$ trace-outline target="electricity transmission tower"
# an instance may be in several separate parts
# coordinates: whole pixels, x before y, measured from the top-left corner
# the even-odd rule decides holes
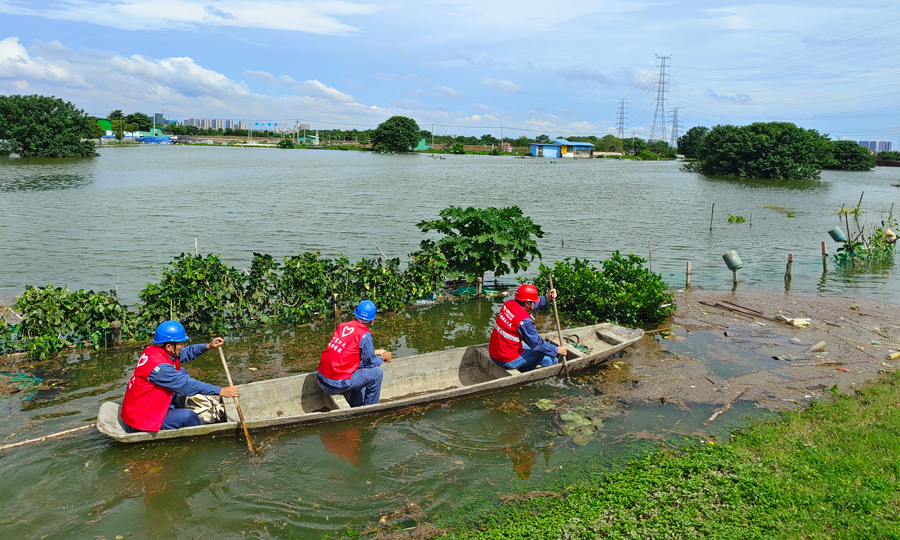
[[[671,135],[671,139],[670,146],[677,147],[677,141],[680,135],[678,119],[678,111],[685,107],[673,107],[673,117]]]
[[[659,57],[661,56],[655,55],[660,61],[660,68],[657,98],[656,97],[657,105],[652,126],[648,140],[650,142],[659,140],[666,141],[666,132],[665,103],[667,91],[666,87],[667,67],[667,61],[672,55]]]
[[[620,140],[624,138],[625,130],[625,107],[626,101],[624,98],[619,100],[618,126],[617,136]]]

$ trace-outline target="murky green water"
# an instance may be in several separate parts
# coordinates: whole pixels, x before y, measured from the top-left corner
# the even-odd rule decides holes
[[[894,170],[878,169],[869,173],[824,173],[821,182],[741,182],[681,173],[675,163],[634,163],[602,160],[548,161],[451,156],[447,160],[339,152],[177,147],[104,150],[99,160],[27,163],[0,159],[0,296],[14,296],[27,284],[61,284],[108,290],[120,279],[120,294],[130,305],[155,270],[180,251],[191,252],[198,237],[201,251],[221,253],[233,265],[247,264],[254,251],[281,256],[311,250],[353,258],[377,256],[373,241],[391,257],[413,252],[421,237],[414,224],[449,205],[518,205],[547,232],[540,245],[546,261],[564,257],[604,258],[615,248],[644,255],[651,241],[653,270],[680,276],[691,259],[697,284],[704,269],[718,269],[731,284],[720,254],[736,248],[747,265],[746,274],[779,285],[787,253],[820,266],[819,245],[838,218],[828,212],[860,199],[885,210],[899,196]],[[561,436],[553,415],[534,406],[540,399],[601,399],[592,379],[595,372],[389,416],[255,434],[264,449],[260,457],[249,457],[243,439],[230,437],[132,447],[113,443],[95,431],[0,453],[2,537],[92,538],[96,537],[205,538],[265,537],[312,538],[380,527],[407,528],[419,521],[454,528],[492,513],[507,496],[594,480],[653,447],[645,438],[709,434],[700,425],[711,409],[697,404],[689,413],[670,406],[624,406],[605,420],[602,430],[584,448]],[[14,442],[90,423],[103,401],[121,396],[140,349],[130,347],[40,361],[19,357],[0,358],[0,371],[31,373],[49,383],[29,401],[0,396],[0,443]],[[441,304],[378,318],[375,343],[401,356],[485,342],[498,304],[471,300]],[[245,329],[230,336],[227,352],[235,383],[312,370],[333,328],[326,324]],[[836,272],[824,276],[797,274],[792,289],[900,299],[897,272],[890,266],[876,272]],[[695,331],[683,349],[715,369],[715,342]],[[217,356],[207,355],[188,366],[195,377],[220,384],[225,380]],[[738,404],[715,422],[717,430],[753,411],[752,404]],[[763,369],[772,361],[748,346],[747,367],[718,366],[722,369]],[[754,227],[726,224],[727,214],[752,214]],[[761,208],[768,204],[789,207],[797,218]],[[716,202],[716,223],[709,233],[709,206]]]
[[[651,439],[719,433],[751,410],[751,404],[733,409],[712,431],[699,427],[712,408],[696,405],[689,413],[670,406],[611,406],[601,430],[583,447],[562,436],[552,411],[540,411],[534,404],[543,399],[600,403],[593,370],[573,377],[391,415],[330,424],[255,433],[255,442],[263,448],[260,456],[251,457],[241,436],[136,446],[117,444],[94,431],[0,453],[0,475],[5,481],[0,496],[4,537],[105,537],[194,538],[204,532],[211,537],[318,538],[326,534],[337,537],[349,529],[406,528],[425,521],[443,527],[462,527],[496,511],[504,497],[594,481],[653,448]],[[57,382],[57,387],[39,391],[30,402],[14,396],[1,399],[0,442],[17,441],[90,423],[102,402],[120,396],[140,350],[132,347],[44,361],[5,358],[0,371],[23,370]],[[499,302],[470,300],[440,304],[378,319],[374,328],[377,344],[404,354],[485,342]],[[332,326],[250,328],[230,336],[227,351],[233,377],[239,383],[313,369]],[[218,357],[206,354],[188,366],[195,377],[221,384],[224,379]]]

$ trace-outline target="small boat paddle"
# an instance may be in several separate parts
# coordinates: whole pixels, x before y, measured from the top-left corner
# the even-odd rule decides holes
[[[558,336],[560,346],[565,346],[562,339],[561,330],[558,313],[557,305],[555,296],[552,298]],[[566,376],[568,378],[570,377],[566,359],[567,355],[562,355],[563,364]],[[549,281],[550,289],[553,290],[552,274],[549,274]]]
[[[249,448],[252,453],[256,453],[256,451],[249,435],[239,402],[237,397],[233,398],[247,442]],[[217,348],[225,371],[229,386],[234,386],[230,374],[222,347]]]

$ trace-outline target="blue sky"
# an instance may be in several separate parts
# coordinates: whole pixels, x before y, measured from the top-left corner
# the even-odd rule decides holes
[[[679,128],[785,120],[835,137],[900,141],[900,3],[895,1],[669,2],[620,1],[562,2],[467,0],[373,2],[369,1],[233,0],[121,0],[101,2],[82,0],[25,1],[0,0],[0,94],[54,94],[102,117],[112,110],[162,112],[173,119],[196,117],[309,123],[315,128],[368,128],[393,115],[408,116],[437,133],[498,136],[501,125],[505,136],[616,134],[620,99],[626,99],[626,133],[646,138],[654,121],[658,94],[659,56],[670,56],[665,107],[666,136],[671,136],[673,107],[678,107]]]

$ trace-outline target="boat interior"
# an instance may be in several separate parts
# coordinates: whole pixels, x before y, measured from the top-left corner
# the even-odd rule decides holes
[[[388,403],[425,394],[458,389],[508,378],[527,376],[516,370],[507,370],[494,363],[488,355],[488,344],[451,349],[396,359],[381,366],[384,372],[380,403]],[[240,385],[240,399],[245,419],[249,421],[270,418],[289,417],[340,410],[351,409],[344,395],[328,395],[318,387],[316,373]],[[577,368],[585,357],[594,357],[605,350],[613,348],[637,336],[641,331],[607,323],[563,332],[563,339],[569,351],[567,362],[569,366]],[[555,345],[559,340],[554,332],[541,337]],[[236,419],[236,410],[228,403],[229,419]]]

